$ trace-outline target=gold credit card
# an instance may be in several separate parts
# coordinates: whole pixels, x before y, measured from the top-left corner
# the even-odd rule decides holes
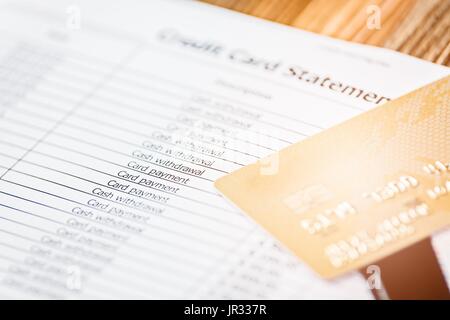
[[[371,264],[382,258],[431,235],[435,230],[450,224],[450,76],[400,98],[389,102],[282,150],[267,158],[242,168],[216,181],[215,186],[225,196],[273,235],[323,277],[330,278]]]

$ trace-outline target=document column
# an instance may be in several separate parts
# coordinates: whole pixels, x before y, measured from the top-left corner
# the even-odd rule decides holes
[[[79,67],[86,62],[63,51],[48,49],[53,47],[24,41],[11,44],[0,56],[0,171],[0,286],[4,287],[3,292],[10,291],[10,296],[53,298],[62,298],[81,291],[82,266],[91,272],[99,272],[98,266],[108,262],[108,257],[96,257],[96,251],[92,249],[98,241],[97,248],[112,250],[112,246],[87,236],[82,236],[74,231],[80,228],[59,205],[58,200],[62,198],[61,186],[65,183],[64,179],[53,181],[51,173],[56,174],[49,159],[39,163],[33,162],[33,158],[39,154],[39,145],[47,143],[48,138],[115,73],[121,64],[112,64],[108,67],[94,68],[89,74]],[[67,183],[66,192],[72,187],[72,183]],[[97,265],[88,263],[96,260],[101,262]]]

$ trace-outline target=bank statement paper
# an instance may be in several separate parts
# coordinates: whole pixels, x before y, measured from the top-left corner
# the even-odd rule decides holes
[[[330,281],[323,280],[221,197],[214,189],[213,182],[219,177],[349,118],[449,74],[449,69],[391,51],[339,41],[192,1],[34,1],[0,1],[0,298],[60,298],[82,299],[109,298],[298,299],[304,298],[367,299],[372,298],[363,277],[355,273]]]

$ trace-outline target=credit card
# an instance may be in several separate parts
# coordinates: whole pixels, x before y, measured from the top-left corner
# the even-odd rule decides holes
[[[371,264],[431,235],[435,231],[450,224],[450,77],[447,77],[362,114],[300,142],[292,145],[266,158],[238,170],[216,181],[215,186],[227,198],[264,228],[323,277],[330,278]]]

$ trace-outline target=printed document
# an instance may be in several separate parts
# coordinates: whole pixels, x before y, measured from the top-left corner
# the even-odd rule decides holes
[[[323,280],[216,192],[212,184],[219,177],[363,112],[448,75],[449,69],[392,51],[332,39],[193,1],[86,1],[15,1],[0,1],[0,299],[28,298],[49,299],[184,299],[300,299],[304,298],[371,299],[371,293],[361,274],[348,274],[334,281]]]

